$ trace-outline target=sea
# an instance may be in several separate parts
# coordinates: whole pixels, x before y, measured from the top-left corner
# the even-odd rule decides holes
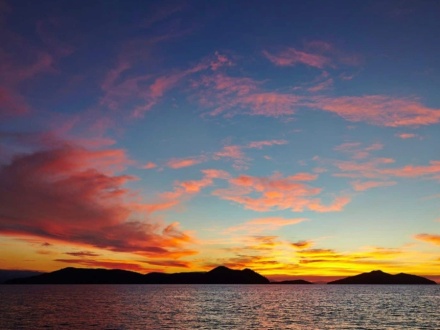
[[[0,285],[0,329],[116,329],[301,329],[382,329],[419,329],[440,330],[440,285],[272,285]]]

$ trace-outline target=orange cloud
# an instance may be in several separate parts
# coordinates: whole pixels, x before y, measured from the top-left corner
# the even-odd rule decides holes
[[[369,96],[351,97],[323,98],[316,98],[307,105],[323,110],[335,113],[347,120],[354,122],[358,122],[363,121],[374,125],[392,127],[429,125],[440,122],[440,109],[435,109],[424,106],[416,100],[410,99],[399,99],[381,95],[367,95]]]
[[[129,164],[124,151],[119,149],[89,150],[63,141],[59,141],[25,154],[18,154],[8,162],[0,165],[0,196],[0,208],[2,212],[0,216],[0,234],[39,237],[45,239],[68,242],[119,252],[130,252],[151,257],[165,256],[174,257],[194,254],[194,252],[183,247],[192,239],[188,233],[176,229],[175,225],[170,228],[149,219],[144,211],[149,205],[133,201],[134,193],[123,186],[125,183],[136,178],[125,175],[118,175],[114,173]]]
[[[440,235],[421,233],[423,234],[418,234],[413,237],[415,238],[422,241],[430,243],[435,245],[439,245],[440,247]]]
[[[273,63],[278,66],[294,66],[298,64],[303,64],[321,69],[326,66],[330,65],[330,59],[324,56],[316,54],[309,53],[297,50],[294,48],[288,48],[284,50],[275,55],[263,50],[263,54]]]
[[[264,211],[290,209],[296,212],[300,212],[306,209],[322,212],[340,211],[349,201],[349,197],[338,197],[331,205],[323,205],[317,196],[322,192],[322,188],[317,188],[306,185],[300,180],[306,178],[302,175],[298,176],[283,177],[278,174],[276,174],[271,177],[258,177],[243,175],[229,179],[230,187],[225,189],[219,189],[213,192],[213,194],[223,199],[232,201],[242,205],[246,208],[262,212]],[[317,177],[314,175],[309,175],[306,179],[310,180]]]

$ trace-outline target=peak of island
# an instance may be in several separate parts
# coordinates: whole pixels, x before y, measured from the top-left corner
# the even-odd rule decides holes
[[[375,270],[368,273],[364,273],[357,275],[348,277],[327,283],[330,284],[402,284],[406,285],[417,284],[437,284],[437,283],[426,278],[419,276],[409,274],[401,273],[394,275],[384,272],[380,270]]]

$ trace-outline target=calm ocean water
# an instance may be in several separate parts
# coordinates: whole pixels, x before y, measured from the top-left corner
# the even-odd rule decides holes
[[[0,285],[0,329],[201,329],[386,329],[440,329],[440,286],[391,286],[283,285]]]

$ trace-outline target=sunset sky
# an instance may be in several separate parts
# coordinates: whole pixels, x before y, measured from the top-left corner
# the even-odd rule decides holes
[[[252,269],[272,279],[302,278],[316,280],[351,275],[378,269],[392,273],[406,272],[440,280],[440,1],[262,1],[90,1],[0,0],[0,268],[50,271],[69,266],[169,272],[206,271],[218,265]]]

